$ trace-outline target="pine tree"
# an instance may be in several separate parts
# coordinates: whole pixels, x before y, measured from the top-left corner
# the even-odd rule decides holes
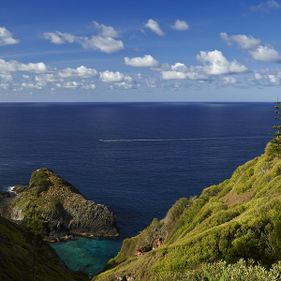
[[[275,124],[273,127],[273,128],[275,131],[274,135],[275,137],[273,141],[273,143],[275,147],[276,153],[280,159],[281,153],[281,102],[279,101],[277,101],[274,107],[275,115]]]

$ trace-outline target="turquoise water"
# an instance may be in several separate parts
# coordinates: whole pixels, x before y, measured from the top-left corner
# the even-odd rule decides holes
[[[88,239],[90,238],[80,238],[78,239],[59,243],[51,244],[59,256],[69,268],[75,271],[82,271],[92,276],[96,274],[102,270],[109,259],[115,256],[120,248],[121,244],[121,240]]]

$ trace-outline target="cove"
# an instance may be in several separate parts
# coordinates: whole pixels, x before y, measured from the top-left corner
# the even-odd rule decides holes
[[[83,238],[79,238],[74,240],[63,242],[55,243],[51,245],[54,249],[60,258],[65,264],[68,267],[72,270],[77,271],[81,271],[86,273],[90,276],[93,276],[102,271],[108,260],[115,256],[118,252],[121,246],[122,241],[120,240],[99,239]]]

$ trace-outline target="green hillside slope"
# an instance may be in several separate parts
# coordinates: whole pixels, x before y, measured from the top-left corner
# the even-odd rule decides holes
[[[74,273],[69,270],[60,262],[53,249],[45,242],[24,228],[1,217],[0,218],[0,281],[34,281],[32,280],[40,281],[84,281],[88,280],[86,275],[78,273]]]
[[[149,226],[137,236],[124,241],[120,252],[117,257],[110,261],[106,271],[98,276],[96,280],[104,281],[113,280],[200,280],[210,272],[214,275],[217,269],[218,274],[222,274],[222,268],[227,269],[227,265],[218,261],[223,260],[229,263],[236,263],[242,258],[246,260],[251,259],[261,264],[260,270],[264,272],[266,279],[258,279],[254,275],[254,271],[241,262],[233,266],[232,270],[242,272],[243,265],[245,272],[249,270],[248,275],[256,279],[238,279],[242,280],[281,280],[280,264],[274,266],[273,271],[269,269],[273,264],[281,260],[281,160],[274,152],[274,144],[269,143],[264,154],[237,168],[231,177],[220,184],[211,186],[203,190],[199,197],[179,199],[169,211],[164,219],[160,220],[154,219],[150,226]],[[237,279],[204,279],[208,280],[239,280]]]

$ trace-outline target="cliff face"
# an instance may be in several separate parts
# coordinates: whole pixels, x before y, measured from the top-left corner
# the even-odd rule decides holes
[[[231,177],[220,184],[211,186],[203,190],[199,197],[179,199],[169,211],[164,219],[160,220],[154,219],[150,226],[149,226],[137,236],[124,241],[121,250],[117,256],[108,263],[107,270],[95,279],[100,281],[119,280],[170,280],[239,280],[219,277],[215,279],[202,279],[207,267],[210,271],[220,267],[215,262],[222,260],[231,263],[235,263],[240,259],[252,259],[267,267],[281,260],[281,159],[272,152],[272,145],[270,142],[264,154],[237,168]],[[265,279],[258,279],[253,270],[249,270],[247,279],[241,279],[242,271],[238,264],[239,269],[235,268],[234,272],[241,272],[240,280],[280,280],[281,264],[273,266],[274,275],[264,269],[260,271],[267,273]],[[209,267],[205,263],[213,263],[214,267]]]
[[[88,280],[86,275],[69,271],[59,260],[52,248],[45,242],[24,228],[3,218],[0,217],[0,280],[7,281],[29,281],[33,280],[48,281],[84,281]]]
[[[7,198],[2,195],[0,214],[7,218],[24,225],[35,233],[43,235],[48,241],[56,241],[60,239],[69,239],[73,235],[77,235],[93,237],[105,237],[112,238],[118,236],[118,231],[113,214],[106,206],[88,200],[83,197],[77,189],[50,170],[45,168],[41,168],[33,172],[27,187],[17,187],[15,190],[18,195]]]

